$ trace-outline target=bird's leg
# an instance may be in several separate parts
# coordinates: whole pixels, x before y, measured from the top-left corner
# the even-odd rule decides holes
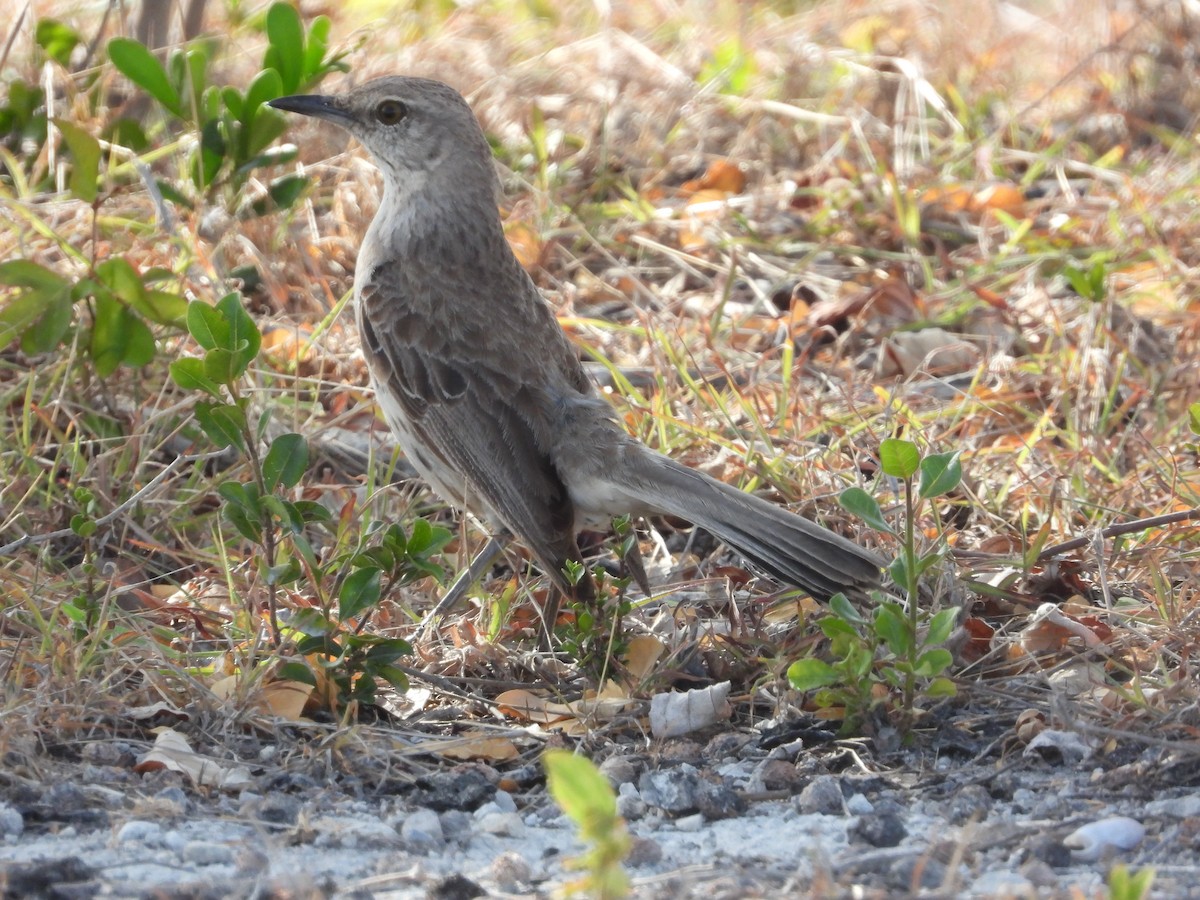
[[[479,553],[473,558],[466,569],[459,573],[446,592],[431,611],[426,614],[419,624],[416,634],[418,639],[423,638],[432,626],[461,602],[472,585],[479,580],[512,539],[510,534],[506,532],[497,536],[493,536]]]

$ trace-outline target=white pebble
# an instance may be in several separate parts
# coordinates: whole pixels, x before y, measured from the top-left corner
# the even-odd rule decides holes
[[[1137,846],[1144,838],[1145,828],[1141,823],[1131,818],[1122,816],[1114,816],[1088,823],[1075,830],[1063,840],[1063,844],[1070,849],[1075,860],[1087,862],[1094,861],[1100,858],[1108,847],[1122,850],[1129,850]]]

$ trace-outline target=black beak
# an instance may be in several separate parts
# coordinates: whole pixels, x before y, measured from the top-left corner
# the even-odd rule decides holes
[[[337,103],[337,98],[324,95],[293,95],[275,99],[268,101],[268,105],[277,109],[341,123],[352,121],[354,117]]]

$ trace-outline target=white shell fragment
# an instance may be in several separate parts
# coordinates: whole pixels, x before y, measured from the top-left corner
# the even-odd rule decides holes
[[[723,682],[704,688],[680,693],[674,692],[657,694],[652,697],[649,716],[652,734],[658,738],[673,737],[703,728],[716,722],[726,720],[732,712],[727,700],[731,687],[730,682]]]
[[[1145,836],[1145,828],[1139,821],[1123,816],[1114,816],[1088,823],[1075,830],[1063,840],[1063,844],[1070,849],[1074,860],[1088,862],[1097,860],[1110,848],[1121,850],[1130,850],[1137,846]]]

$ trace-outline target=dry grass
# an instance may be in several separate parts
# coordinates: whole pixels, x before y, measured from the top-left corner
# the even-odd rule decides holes
[[[1197,398],[1198,168],[1193,22],[1176,3],[1067,3],[1036,15],[987,2],[839,4],[681,2],[622,6],[605,17],[594,4],[491,3],[453,12],[443,3],[369,20],[370,4],[335,14],[334,39],[353,47],[351,81],[395,71],[441,78],[465,91],[498,149],[513,240],[580,346],[610,383],[629,427],[648,442],[745,487],[765,490],[890,553],[889,541],[848,520],[833,500],[841,487],[860,483],[894,513],[897,486],[875,478],[879,439],[902,434],[932,451],[961,450],[968,478],[921,526],[927,539],[946,538],[980,590],[940,581],[936,603],[962,603],[998,634],[963,671],[962,682],[1083,661],[1077,644],[1060,637],[1030,653],[1029,614],[1043,600],[1067,601],[1077,620],[1105,635],[1109,651],[1087,663],[1104,687],[1072,697],[1088,727],[1174,740],[1195,735],[1197,635],[1195,531],[1186,521],[1105,540],[1104,527],[1200,506],[1188,407]],[[165,377],[169,360],[194,348],[166,332],[151,366],[94,379],[78,346],[32,356],[9,346],[0,356],[5,438],[0,451],[0,544],[35,536],[0,566],[4,740],[112,722],[99,712],[165,699],[181,708],[201,701],[208,678],[252,642],[241,599],[259,596],[251,552],[220,519],[213,483],[239,471],[173,461],[193,447],[185,397]],[[331,547],[344,546],[365,520],[403,518],[429,500],[350,471],[379,446],[361,409],[365,379],[348,315],[331,316],[350,287],[356,243],[374,208],[377,178],[361,152],[331,130],[305,123],[289,126],[315,187],[292,213],[238,220],[219,203],[178,214],[173,233],[152,225],[155,206],[134,178],[102,202],[96,222],[84,204],[4,178],[0,257],[29,259],[75,278],[112,254],[170,269],[181,294],[214,301],[240,267],[254,267],[262,282],[246,301],[275,346],[256,375],[255,405],[322,446],[332,460],[303,489],[346,518]],[[422,646],[420,663],[438,672],[527,677],[512,635],[496,644],[480,636],[473,617],[451,623],[452,647]],[[797,632],[758,622],[756,603],[742,634],[714,654],[749,684],[778,674],[741,656],[792,658]],[[100,78],[115,105],[125,87],[106,67],[71,74],[47,67],[61,114],[99,133],[114,111],[85,104],[88,79]],[[92,491],[98,517],[143,489],[136,504],[89,539],[40,540],[78,514],[77,487]],[[218,77],[238,85],[253,76],[260,36],[240,27]],[[746,177],[735,190],[698,196],[685,182],[728,160]],[[40,80],[26,23],[5,60],[5,79]],[[660,577],[691,582],[713,572],[711,560],[680,555],[681,539]],[[1096,540],[1062,560],[1023,567],[1023,553],[1085,534]],[[1070,287],[1067,267],[1102,272],[1104,292],[1088,299]],[[906,352],[903,335],[935,327],[953,337]],[[68,623],[62,609],[79,595],[91,598],[92,621]],[[152,163],[161,178],[181,177],[180,155],[169,148]],[[55,171],[49,146],[19,162],[36,176]],[[374,625],[403,634],[410,620],[396,607]],[[174,592],[216,583],[218,601]],[[424,583],[406,601],[423,609],[435,586]],[[81,12],[72,22],[89,38],[98,26]]]

